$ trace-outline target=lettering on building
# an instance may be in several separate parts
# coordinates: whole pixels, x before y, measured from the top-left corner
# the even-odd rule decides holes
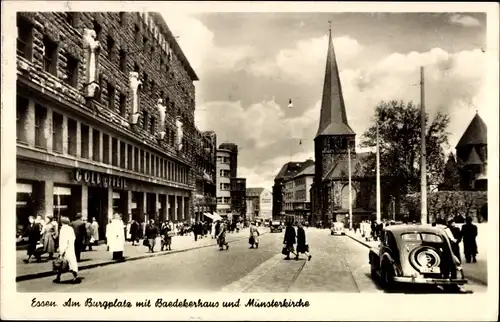
[[[97,186],[105,188],[111,187],[112,188],[123,189],[127,189],[127,183],[125,178],[118,176],[110,175],[88,170],[79,169],[75,169],[74,174],[74,180],[78,183],[83,183],[92,186]]]

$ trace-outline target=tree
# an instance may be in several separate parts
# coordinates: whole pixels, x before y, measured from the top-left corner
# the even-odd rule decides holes
[[[398,180],[403,195],[420,191],[420,170],[421,140],[420,107],[411,101],[407,103],[394,101],[382,102],[376,107],[376,119],[363,135],[361,143],[361,147],[376,147],[376,121],[379,122],[380,165],[381,175],[386,175]],[[445,156],[444,148],[448,146],[448,141],[446,129],[449,123],[449,116],[438,112],[433,121],[429,124],[426,114],[426,145],[428,185],[435,188],[442,183]],[[365,171],[373,174],[375,167],[375,154],[371,153],[366,160]]]
[[[456,191],[460,190],[460,178],[459,169],[453,153],[450,153],[444,169],[443,181],[439,187],[439,190],[444,191]]]

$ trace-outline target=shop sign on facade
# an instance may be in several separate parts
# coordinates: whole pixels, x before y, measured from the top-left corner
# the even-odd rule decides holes
[[[126,178],[121,177],[97,172],[88,170],[79,169],[75,169],[74,174],[74,180],[79,183],[84,183],[91,186],[97,186],[105,188],[109,187],[119,189],[126,189],[127,185]]]

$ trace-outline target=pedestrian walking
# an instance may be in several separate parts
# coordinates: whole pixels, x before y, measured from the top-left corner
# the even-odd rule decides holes
[[[85,224],[86,235],[84,249],[83,248],[84,252],[88,246],[90,252],[91,250],[92,252],[92,243],[93,245],[92,236],[93,234],[92,223],[86,220],[85,221],[84,220]]]
[[[298,255],[295,253],[294,246],[296,242],[296,232],[292,224],[292,222],[288,221],[286,225],[283,244],[284,244],[284,246],[282,252],[283,255],[286,255],[285,260],[289,260],[290,258],[290,253],[292,253],[296,256]]]
[[[256,227],[255,223],[252,223],[250,229],[250,236],[249,238],[250,248],[253,249],[255,244],[255,248],[258,248],[259,244],[259,238],[260,234],[257,227]]]
[[[118,214],[114,214],[112,221],[107,225],[106,230],[106,238],[108,247],[108,251],[113,254],[112,255],[113,260],[123,260],[124,258],[123,253],[124,249],[125,239],[124,225],[120,215]]]
[[[453,253],[457,258],[459,262],[460,264],[461,262],[461,258],[459,245],[461,241],[461,233],[460,228],[456,227],[455,223],[453,219],[449,219],[446,226],[447,233],[451,242],[451,246]]]
[[[27,264],[33,255],[39,263],[41,260],[41,251],[43,251],[43,246],[40,242],[41,234],[40,229],[41,229],[39,224],[35,222],[35,218],[33,216],[29,216],[29,224],[25,231],[25,235],[28,239],[27,258],[23,260]]]
[[[229,247],[229,246],[227,242],[226,241],[226,236],[228,229],[228,225],[225,223],[221,223],[218,236],[217,235],[218,244],[220,248],[221,251],[225,245],[227,251]]]
[[[476,258],[477,252],[478,254],[476,239],[478,233],[477,226],[472,223],[472,218],[468,216],[465,220],[467,222],[462,226],[461,233],[464,247],[464,251],[465,259],[467,263],[471,263],[471,259],[473,263],[477,262]]]
[[[59,258],[55,260],[53,264],[57,274],[56,279],[52,282],[59,283],[61,279],[62,274],[68,271],[72,273],[74,283],[79,283],[81,282],[78,276],[78,265],[76,256],[75,251],[75,241],[76,237],[73,229],[70,225],[70,221],[68,217],[61,217],[61,229],[59,239]]]
[[[297,251],[296,255],[295,260],[299,260],[299,254],[301,253],[305,254],[308,258],[308,261],[310,261],[312,257],[310,253],[309,252],[309,246],[306,242],[306,236],[304,228],[302,223],[298,222],[297,233],[297,246],[296,251]]]
[[[42,230],[43,252],[49,254],[49,260],[53,258],[53,254],[55,253],[56,249],[56,241],[58,237],[58,231],[57,226],[52,219],[52,216],[48,215],[46,218],[46,223]]]
[[[161,229],[162,241],[161,250],[162,252],[165,246],[166,250],[171,250],[171,240],[172,242],[171,230],[172,230],[170,225],[168,221],[164,223],[163,222]]]
[[[130,228],[130,232],[132,244],[132,246],[135,246],[137,241],[137,245],[139,244],[140,228],[140,226],[138,222],[134,219],[135,220],[132,220]]]
[[[145,233],[146,237],[145,242],[147,239],[147,244],[144,246],[148,246],[149,250],[148,252],[154,252],[154,248],[156,244],[156,237],[157,239],[159,233],[158,229],[154,223],[154,219],[149,219],[149,223],[146,227]]]
[[[83,250],[83,245],[85,244],[85,240],[86,234],[85,224],[82,219],[82,215],[81,214],[77,214],[74,221],[70,224],[74,230],[75,236],[75,253],[77,261],[80,262],[81,251]]]
[[[196,222],[193,226],[194,241],[196,242],[198,240],[198,236],[200,233],[201,228],[200,225],[201,225],[200,222]]]
[[[99,225],[95,217],[93,217],[92,220],[92,236],[91,241],[93,241],[94,245],[98,246],[97,245],[99,240]]]

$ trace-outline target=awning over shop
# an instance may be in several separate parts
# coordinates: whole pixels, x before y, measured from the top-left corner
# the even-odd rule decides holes
[[[204,213],[205,216],[213,220],[214,220],[214,218],[212,214],[208,213]]]
[[[218,220],[222,220],[223,218],[217,213],[215,213],[211,216],[213,216],[213,220],[217,221]]]

